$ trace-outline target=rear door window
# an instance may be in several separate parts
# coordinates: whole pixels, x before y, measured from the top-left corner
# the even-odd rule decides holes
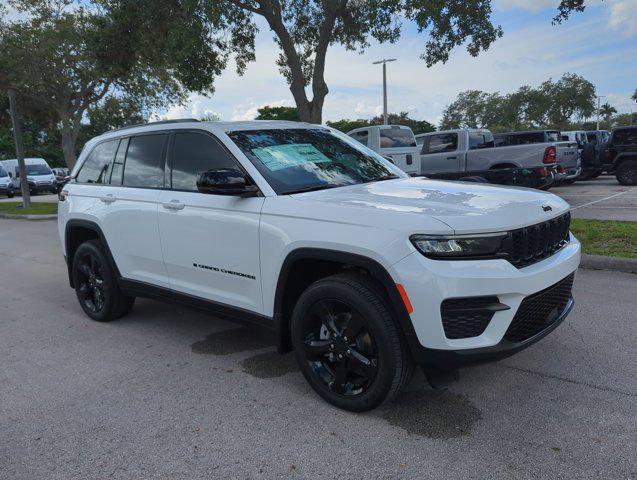
[[[108,182],[110,171],[114,157],[118,147],[119,139],[106,141],[99,144],[93,149],[79,171],[76,178],[77,182],[82,183],[104,184]]]
[[[429,147],[427,153],[431,154],[433,153],[437,153],[453,151],[457,151],[458,141],[458,133],[449,133],[447,134],[439,134],[430,136],[429,143]]]
[[[124,186],[143,188],[163,188],[164,184],[164,148],[167,134],[151,134],[131,137],[129,141],[124,168],[123,181]]]
[[[469,132],[469,148],[470,150],[474,149],[491,148],[495,146],[494,137],[490,134],[479,132]]]

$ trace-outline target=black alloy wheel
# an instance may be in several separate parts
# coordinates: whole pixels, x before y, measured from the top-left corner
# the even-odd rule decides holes
[[[77,293],[79,299],[84,309],[96,314],[100,313],[104,308],[106,299],[110,286],[105,282],[102,270],[104,267],[96,257],[93,252],[87,251],[78,259],[76,282],[78,282]]]
[[[85,313],[93,320],[105,322],[117,319],[128,313],[134,304],[135,298],[124,295],[119,288],[115,271],[108,259],[104,248],[99,240],[90,240],[81,244],[77,249],[73,257],[72,269],[73,275],[73,282],[78,300]]]
[[[303,292],[296,303],[291,320],[291,331],[293,348],[299,368],[310,385],[324,400],[340,408],[357,412],[370,410],[395,396],[409,381],[413,372],[413,363],[381,285],[367,275],[349,272],[333,275],[316,281]]]
[[[372,333],[366,326],[361,314],[348,305],[337,299],[322,299],[313,304],[307,313],[309,319],[304,323],[303,332],[304,341],[303,345],[305,356],[310,367],[326,388],[337,394],[347,396],[356,395],[365,392],[376,377],[378,364],[377,349]]]

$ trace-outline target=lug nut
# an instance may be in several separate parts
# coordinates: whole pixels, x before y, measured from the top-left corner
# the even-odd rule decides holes
[[[331,348],[333,351],[334,347],[334,344],[331,344],[330,346],[330,350]]]

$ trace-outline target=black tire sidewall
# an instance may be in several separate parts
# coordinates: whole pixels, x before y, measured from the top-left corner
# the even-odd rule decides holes
[[[116,277],[112,268],[106,256],[96,240],[91,240],[80,245],[77,249],[73,258],[72,270],[77,298],[84,312],[92,319],[96,321],[105,322],[114,319],[117,300],[119,293],[116,282]],[[79,294],[80,285],[78,281],[79,263],[80,259],[88,253],[95,256],[101,267],[102,276],[107,288],[104,289],[104,295],[105,307],[99,312],[93,312],[86,307]]]
[[[308,382],[319,395],[330,403],[344,409],[352,411],[364,411],[372,409],[382,403],[388,396],[391,391],[397,367],[395,359],[394,345],[386,329],[386,325],[381,317],[390,314],[388,307],[383,307],[385,311],[379,311],[375,306],[361,298],[360,294],[345,282],[328,278],[312,285],[301,295],[295,307],[292,317],[291,333],[295,356],[301,371]],[[318,301],[327,298],[340,300],[359,312],[366,322],[366,326],[372,334],[377,349],[378,361],[378,368],[376,377],[368,389],[360,395],[349,397],[337,394],[328,390],[324,383],[313,374],[303,354],[303,345],[302,328],[305,315],[311,306]],[[379,301],[385,302],[379,295]]]
[[[619,165],[616,172],[616,178],[620,184],[630,186],[637,185],[637,160],[626,160]],[[633,170],[633,176],[634,178],[632,182],[627,180],[624,176],[624,172]]]

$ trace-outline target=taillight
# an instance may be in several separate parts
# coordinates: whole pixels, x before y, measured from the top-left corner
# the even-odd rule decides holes
[[[545,164],[549,164],[557,162],[556,161],[556,148],[553,146],[551,146],[546,148],[543,159],[543,163]]]
[[[547,177],[548,175],[548,171],[546,167],[543,167],[539,170],[541,178],[542,177]]]

